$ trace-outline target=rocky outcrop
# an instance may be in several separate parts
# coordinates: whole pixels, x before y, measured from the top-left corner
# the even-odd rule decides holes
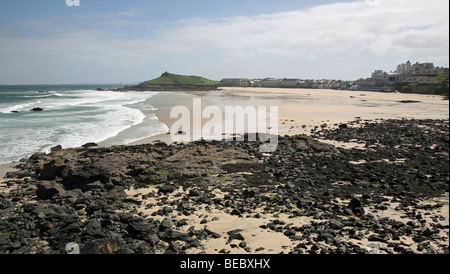
[[[216,90],[219,88],[216,86],[199,86],[191,85],[193,86],[187,85],[139,85],[135,86],[126,86],[122,88],[116,89],[114,90],[117,91],[209,91]]]
[[[353,240],[377,242],[385,253],[448,253],[448,241],[442,233],[448,233],[448,226],[438,221],[443,218],[432,210],[443,207],[440,203],[423,205],[420,201],[449,194],[448,121],[424,120],[378,120],[374,121],[356,121],[332,130],[325,128],[314,133],[315,138],[304,136],[280,137],[277,151],[271,154],[259,153],[260,143],[244,141],[211,142],[203,141],[170,145],[162,144],[100,148],[57,149],[48,154],[38,153],[20,162],[19,170],[8,174],[8,179],[0,185],[0,253],[66,253],[66,243],[78,243],[82,253],[185,253],[202,247],[206,240],[226,237],[227,242],[220,253],[228,253],[232,249],[239,249],[245,252],[264,252],[264,247],[252,246],[248,235],[238,229],[222,233],[208,228],[211,218],[201,215],[195,225],[188,227],[186,217],[195,216],[200,209],[219,210],[231,216],[242,218],[254,218],[264,222],[258,229],[280,234],[296,244],[285,253],[366,253],[367,249],[355,244]],[[345,149],[322,143],[317,139],[332,139],[342,141],[357,141],[365,144],[365,149]],[[387,210],[392,207],[410,217],[408,221],[386,218],[376,218],[372,212]],[[305,224],[291,224],[280,218],[281,213],[292,219],[306,217],[315,220]],[[142,188],[142,193],[130,197],[125,191]],[[402,242],[403,237],[409,237],[414,245]],[[426,221],[426,211],[435,221]],[[156,203],[146,204],[147,199],[153,199]],[[157,190],[145,192],[149,187]],[[271,216],[262,220],[261,215]]]

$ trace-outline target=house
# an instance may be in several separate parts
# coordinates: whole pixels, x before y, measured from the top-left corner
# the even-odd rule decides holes
[[[282,81],[278,79],[274,79],[268,78],[263,80],[259,83],[261,83],[261,87],[280,87],[281,82]]]
[[[225,85],[230,86],[249,86],[250,84],[250,80],[245,78],[225,78],[220,81],[220,82]]]
[[[384,75],[383,80],[383,84],[386,85],[394,85],[398,83],[399,83],[399,78],[405,73],[401,72],[385,72]]]
[[[407,73],[411,70],[412,66],[410,61],[406,61],[408,62],[398,65],[396,70],[394,71],[397,73]]]
[[[287,88],[296,88],[300,87],[301,83],[300,79],[288,79],[284,78],[286,79],[281,80],[280,85],[280,87]]]

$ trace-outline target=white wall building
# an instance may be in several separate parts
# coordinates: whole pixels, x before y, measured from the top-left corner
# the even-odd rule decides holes
[[[412,66],[411,65],[410,61],[406,61],[408,62],[398,65],[396,71],[394,72],[401,73],[408,73],[411,69]]]

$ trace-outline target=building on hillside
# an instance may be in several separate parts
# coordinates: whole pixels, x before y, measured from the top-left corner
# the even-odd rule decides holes
[[[411,61],[406,61],[408,62],[398,65],[396,70],[394,71],[397,73],[406,73],[410,71],[412,66],[410,62]]]
[[[415,62],[417,63],[411,66],[411,70],[415,71],[416,70],[425,70],[432,69],[434,68],[434,64],[432,63],[421,63]]]
[[[410,83],[427,84],[436,84],[437,82],[436,77],[422,76],[418,76],[404,75],[399,78],[399,83],[405,83],[412,84]]]

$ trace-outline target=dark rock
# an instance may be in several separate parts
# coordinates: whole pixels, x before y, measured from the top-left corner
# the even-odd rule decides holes
[[[98,220],[93,218],[87,221],[84,227],[84,231],[86,234],[95,238],[101,238],[106,236],[106,233],[104,232],[100,223]]]
[[[210,230],[206,228],[203,230],[211,237],[215,239],[217,239],[221,237],[220,234],[217,233]]]
[[[242,212],[241,211],[237,209],[233,209],[230,214],[233,215],[237,215],[238,216],[242,215]]]
[[[158,192],[161,193],[165,194],[174,192],[176,189],[176,187],[174,185],[170,184],[166,184],[159,187]]]
[[[39,175],[40,179],[47,180],[52,180],[56,177],[66,178],[68,175],[72,167],[64,162],[64,160],[57,158],[45,164]]]
[[[36,194],[38,198],[43,199],[50,199],[54,197],[55,195],[64,193],[64,190],[61,185],[55,182],[49,181],[42,181],[44,182],[40,182],[37,186]]]
[[[411,100],[402,100],[398,102],[402,103],[421,103],[421,101]]]
[[[135,207],[142,206],[147,197],[157,201],[146,206],[156,215],[170,217],[196,214],[198,206],[251,218],[270,214],[271,221],[259,227],[284,234],[292,240],[301,243],[285,253],[366,253],[362,242],[355,244],[350,239],[385,243],[381,250],[388,252],[408,253],[417,246],[417,252],[430,253],[448,253],[448,247],[443,247],[441,236],[448,232],[448,224],[441,224],[446,218],[431,211],[437,207],[419,203],[424,199],[442,196],[448,189],[448,121],[432,120],[399,120],[373,121],[359,119],[337,129],[326,128],[313,130],[313,137],[299,136],[280,136],[277,151],[261,155],[258,142],[206,141],[169,145],[161,143],[136,146],[119,146],[99,149],[79,148],[64,150],[58,146],[51,154],[39,153],[18,162],[19,173],[15,173],[3,183],[9,190],[0,194],[0,253],[61,253],[64,243],[71,241],[81,243],[81,248],[93,253],[109,253],[108,242],[115,253],[188,253],[191,247],[201,247],[205,240],[224,237],[207,229],[185,228],[187,220],[175,221],[169,218],[155,222]],[[399,204],[395,211],[414,220],[401,222],[365,213],[364,204],[381,211],[393,204]],[[160,184],[159,194],[174,193],[174,199],[151,192],[140,197],[127,197],[124,189]],[[317,142],[315,137],[347,142],[356,142],[367,145],[365,150],[337,148]],[[251,251],[241,230],[232,230],[225,237],[233,247]],[[307,216],[315,218],[311,223],[299,226],[284,223],[277,214],[287,214],[292,218]],[[197,222],[215,222],[214,217],[200,216]],[[335,199],[345,200],[355,196],[347,205],[341,206]],[[207,191],[208,187],[224,193],[224,198],[215,192]],[[43,248],[39,248],[35,239],[46,242]],[[415,245],[406,244],[411,237]],[[390,205],[385,197],[393,197]],[[184,192],[173,193],[182,187]]]
[[[61,145],[58,145],[53,147],[49,150],[52,152],[52,153],[60,151],[63,149]]]
[[[286,230],[283,234],[288,237],[294,236],[296,235],[296,231],[293,229],[290,229]]]
[[[329,226],[334,229],[340,229],[344,227],[344,225],[338,220],[333,220],[329,221]]]
[[[169,234],[170,241],[171,240],[175,241],[178,240],[186,240],[188,236],[188,234],[176,231],[171,231]]]
[[[193,197],[197,197],[202,195],[202,192],[199,190],[195,189],[191,189],[189,192],[189,196]]]
[[[170,228],[174,226],[174,224],[172,220],[173,219],[168,218],[164,218],[159,227],[160,230],[164,230]]]
[[[9,179],[20,179],[28,177],[32,177],[33,175],[33,173],[27,170],[18,170],[16,171],[11,171],[7,172],[4,178]]]
[[[243,241],[239,243],[239,247],[244,248],[248,247],[247,246],[247,243],[244,241]]]
[[[97,144],[93,142],[88,142],[90,143],[87,143],[81,146],[84,148],[98,147],[98,144]]]
[[[44,109],[39,107],[37,107],[30,110],[33,112],[39,112],[44,111]]]
[[[356,215],[363,215],[365,212],[363,205],[360,199],[356,198],[353,198],[348,205],[348,208],[352,210],[352,212]]]
[[[150,234],[154,228],[154,225],[146,222],[139,222],[137,223],[132,223],[127,226],[127,231],[132,238],[144,240],[149,238]]]
[[[67,185],[71,188],[82,188],[86,185],[94,182],[99,181],[103,183],[107,183],[111,174],[107,170],[107,166],[101,167],[96,167],[92,165],[87,165],[89,166],[84,166],[72,168],[68,173],[67,179],[68,177]]]
[[[363,206],[361,200],[357,198],[354,198],[349,202],[348,207],[351,209],[358,208]]]
[[[368,239],[369,241],[380,242],[387,242],[389,240],[388,236],[384,235],[383,236],[379,235],[374,235],[376,234],[369,236]]]
[[[104,188],[104,185],[99,181],[95,181],[97,182],[90,183],[84,186],[82,190],[84,191],[82,192],[85,192],[91,190],[100,190]]]
[[[242,234],[239,232],[243,231],[239,229],[235,230],[233,230],[226,233],[230,236],[229,237],[227,244],[231,242],[233,240],[239,240],[243,241],[245,240]]]

